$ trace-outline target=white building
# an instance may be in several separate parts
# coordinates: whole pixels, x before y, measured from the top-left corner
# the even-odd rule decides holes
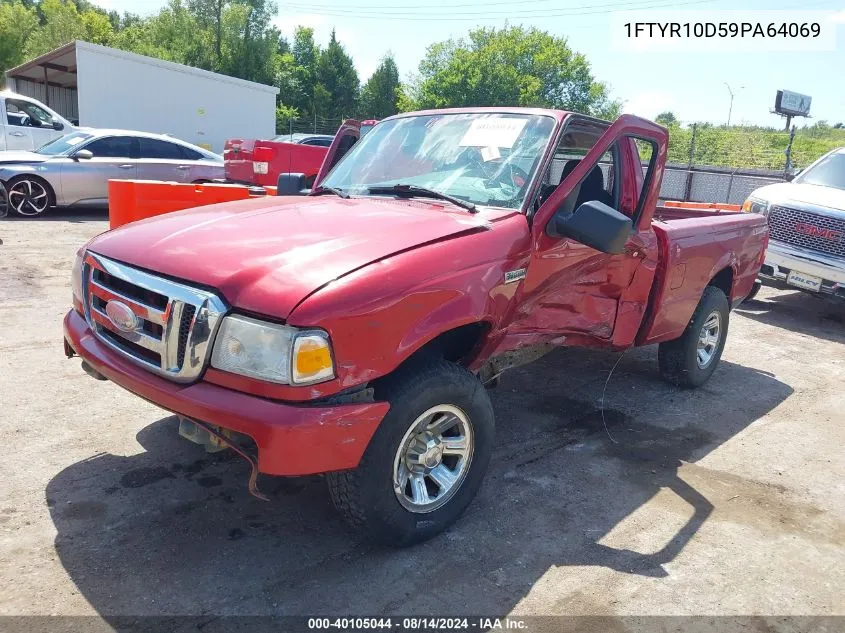
[[[38,99],[69,120],[88,127],[117,128],[169,134],[220,153],[227,138],[270,138],[275,135],[275,107],[278,88],[81,41],[75,41],[5,72],[7,87],[15,92]]]

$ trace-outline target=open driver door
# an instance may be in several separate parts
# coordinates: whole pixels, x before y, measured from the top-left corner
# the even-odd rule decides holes
[[[656,236],[649,226],[659,191],[667,143],[667,133],[662,127],[640,118],[625,114],[603,131],[584,154],[589,142],[570,142],[571,147],[580,145],[580,154],[567,146],[579,124],[585,129],[599,122],[572,114],[565,122],[557,140],[556,150],[545,169],[550,173],[552,160],[564,161],[561,181],[540,205],[531,221],[532,252],[524,283],[521,306],[509,329],[512,334],[548,333],[550,338],[565,339],[584,345],[626,347],[632,343],[645,313],[656,266],[657,249]],[[651,148],[646,173],[638,147]]]

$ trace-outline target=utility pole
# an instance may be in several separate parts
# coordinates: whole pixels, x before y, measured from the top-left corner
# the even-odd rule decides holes
[[[726,86],[730,95],[730,100],[729,109],[726,127],[729,127],[731,118],[733,101],[735,97],[735,93],[727,82],[723,82]],[[737,90],[737,94],[741,90],[745,88],[744,86],[740,86]]]
[[[789,142],[785,151],[785,155],[784,178],[785,179],[789,176],[792,170],[792,148],[794,140],[795,134],[795,128],[793,125],[790,132]]]

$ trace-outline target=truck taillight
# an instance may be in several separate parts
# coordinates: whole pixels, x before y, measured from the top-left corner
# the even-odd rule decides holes
[[[266,163],[271,162],[275,155],[275,149],[271,147],[263,146],[256,146],[253,151],[253,160],[256,162],[262,162]]]

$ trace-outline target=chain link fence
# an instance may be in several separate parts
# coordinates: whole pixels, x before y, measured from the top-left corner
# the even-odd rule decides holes
[[[671,127],[667,163],[660,195],[662,199],[740,204],[756,189],[765,185],[784,181],[789,174],[808,165],[830,150],[845,144],[845,130],[805,128],[800,130],[782,131],[758,128],[729,129],[704,125],[693,125],[688,128]]]
[[[344,118],[333,118],[313,117],[286,118],[278,117],[276,126],[277,134],[290,134],[301,133],[334,135],[340,126]]]

